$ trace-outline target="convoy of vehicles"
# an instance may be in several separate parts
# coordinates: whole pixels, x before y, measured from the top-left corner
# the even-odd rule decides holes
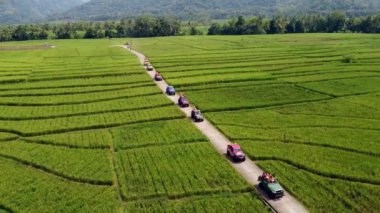
[[[281,185],[280,185],[272,174],[265,172],[257,179],[260,181],[259,186],[262,190],[266,192],[271,199],[276,199],[280,198],[284,196],[284,190]],[[236,144],[231,144],[227,146],[227,156],[231,158],[235,162],[241,162],[245,161],[246,157],[244,153],[241,149],[240,145]],[[191,119],[197,122],[203,122],[204,120],[203,116],[200,110],[194,108],[191,112]],[[181,107],[189,107],[190,103],[184,94],[180,94],[178,101],[178,105]],[[172,86],[168,86],[166,89],[166,94],[171,96],[176,94],[176,89]],[[148,59],[144,59],[144,65],[148,71],[153,71],[154,69],[152,65],[150,64]],[[157,81],[162,81],[163,79],[162,75],[158,72],[156,72],[153,78]]]

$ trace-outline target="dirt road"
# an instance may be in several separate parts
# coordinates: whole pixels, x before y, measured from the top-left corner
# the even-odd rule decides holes
[[[260,175],[264,172],[253,162],[248,157],[245,162],[239,163],[234,163],[230,161],[231,164],[240,175],[243,176],[246,181],[257,189],[265,200],[270,206],[274,211],[281,213],[299,213],[308,212],[306,208],[298,201],[294,197],[289,194],[285,192],[285,196],[280,199],[276,200],[272,200],[267,197],[266,193],[261,190],[258,186],[259,181],[257,180],[259,175]],[[205,121],[200,123],[193,123],[210,141],[215,148],[221,155],[225,156],[226,150],[227,145],[233,143],[230,141],[205,118]],[[157,85],[165,94],[166,88],[169,85],[164,81],[156,82]],[[145,56],[137,51],[131,50],[131,52],[139,58],[141,64],[145,63],[144,62]],[[189,118],[191,113],[191,108],[190,107],[186,108],[180,108]],[[177,95],[173,96],[166,96],[176,104],[179,97],[180,96]],[[155,70],[146,72],[154,79]],[[122,46],[126,49],[128,47]]]

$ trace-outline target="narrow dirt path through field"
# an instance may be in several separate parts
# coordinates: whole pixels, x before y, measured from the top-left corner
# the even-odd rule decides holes
[[[277,200],[273,200],[269,199],[265,192],[262,191],[258,186],[259,183],[258,178],[263,172],[254,162],[247,158],[245,162],[240,163],[236,163],[230,162],[233,167],[248,183],[254,186],[258,191],[267,204],[275,211],[281,213],[299,213],[308,212],[306,208],[290,194],[285,192],[285,196]],[[205,118],[204,122],[198,123],[193,123],[210,141],[215,148],[221,155],[225,156],[227,145],[233,143],[227,138]],[[156,82],[157,86],[165,93],[168,84],[164,80],[162,81]],[[130,50],[130,52],[137,56],[143,65],[145,57],[143,54],[133,50]],[[186,114],[189,118],[191,114],[191,107],[186,108],[179,108]],[[173,96],[166,96],[176,104],[179,97],[180,96],[177,95]],[[146,72],[154,79],[155,70]],[[128,49],[125,45],[123,48]]]

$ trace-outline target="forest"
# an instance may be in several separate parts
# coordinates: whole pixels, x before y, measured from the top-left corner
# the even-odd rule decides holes
[[[37,24],[6,26],[0,27],[0,41],[14,41],[33,40],[56,39],[77,39],[114,38],[137,37],[177,36],[186,34],[195,35],[200,35],[204,33],[196,27],[198,25],[193,22],[189,22],[185,24],[178,19],[171,17],[163,17],[142,16],[131,19],[124,18],[119,21],[91,22],[69,22],[57,24]],[[246,18],[242,16],[234,17],[222,24],[216,23],[212,23],[207,32],[208,35],[232,35],[255,34],[274,34],[297,33],[324,33],[345,32],[368,33],[380,33],[380,14],[360,17],[347,17],[344,13],[338,12],[334,12],[325,16],[321,15],[309,15],[293,17],[279,16],[268,18],[257,16]]]

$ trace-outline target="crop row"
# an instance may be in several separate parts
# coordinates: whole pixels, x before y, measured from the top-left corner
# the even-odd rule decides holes
[[[377,199],[380,195],[380,187],[371,185],[333,179],[327,178],[312,174],[281,162],[271,161],[265,161],[257,163],[264,169],[276,174],[277,178],[281,183],[284,186],[306,205],[311,212],[376,212],[376,210],[380,208],[380,204]]]
[[[113,145],[117,150],[122,149],[127,149],[154,146],[159,146],[171,144],[185,143],[204,142],[208,140],[202,135],[185,119],[178,119],[179,120],[149,122],[127,125],[121,127],[113,128],[109,130],[105,129],[80,131],[61,134],[50,134],[32,137],[26,137],[21,139],[31,143],[44,144],[48,144],[56,146],[60,146],[76,148],[97,149],[106,149]],[[14,138],[14,134],[9,134],[3,133],[4,140],[8,138]]]
[[[137,69],[133,70],[134,69],[131,69],[127,72],[125,68],[117,69],[119,68],[112,68],[108,70],[101,70],[95,71],[97,70],[93,70],[86,72],[80,72],[72,73],[63,71],[63,73],[54,73],[56,74],[51,73],[41,74],[36,74],[34,71],[30,76],[30,80],[35,81],[33,80],[46,79],[62,79],[75,78],[79,78],[97,76],[124,75],[130,76],[137,75],[141,74],[142,72]]]
[[[256,159],[272,159],[284,161],[314,173],[329,177],[359,182],[376,184],[380,186],[380,179],[378,174],[380,174],[380,160],[378,157],[335,149],[324,147],[311,146],[300,144],[295,144],[283,142],[269,141],[252,140],[248,141],[239,141],[251,158]],[[266,147],[270,144],[270,148]],[[282,151],[286,149],[286,153]]]
[[[4,205],[12,211],[15,212],[54,212],[58,210],[68,212],[115,212],[118,205],[115,198],[116,194],[115,189],[109,186],[98,186],[69,182],[63,179],[48,175],[37,170],[31,167],[25,166],[11,160],[0,158],[0,169],[3,173],[0,176],[0,206]]]
[[[164,98],[160,93],[156,95],[145,95],[137,97],[125,98],[124,97],[112,100],[103,101],[84,104],[68,105],[40,106],[36,107],[16,106],[0,106],[0,120],[32,120],[53,118],[68,117],[78,116],[85,115],[91,115],[115,112],[134,111],[144,109],[154,108],[158,107],[169,106],[173,104],[168,100]]]
[[[115,91],[123,89],[134,88],[146,87],[153,86],[153,83],[149,82],[144,83],[119,83],[107,85],[101,85],[72,87],[45,88],[36,88],[38,89],[30,88],[32,89],[23,88],[11,90],[6,90],[0,91],[0,97],[11,97],[16,96],[14,97],[31,96],[39,96],[60,95],[64,95],[83,94],[99,92]]]
[[[14,121],[2,121],[1,131],[5,132],[14,133],[24,136],[35,136],[47,134],[62,133],[85,130],[106,128],[122,126],[128,124],[138,123],[159,120],[170,120],[184,117],[184,115],[173,106],[169,106],[165,107],[161,107],[153,109],[147,109],[135,111],[131,111],[107,113],[92,115],[88,115],[80,116],[38,120]]]
[[[207,75],[229,74],[234,73],[238,74],[250,72],[260,72],[269,73],[274,75],[278,72],[282,72],[290,69],[294,69],[307,70],[308,67],[313,66],[318,66],[322,65],[319,63],[308,64],[293,64],[270,66],[265,67],[255,66],[238,66],[234,67],[222,68],[197,69],[186,71],[180,71],[166,72],[165,75],[166,78],[173,79],[187,77],[191,77],[198,78]],[[312,71],[313,69],[309,70]]]
[[[96,150],[74,149],[44,145],[27,143],[19,141],[15,141],[11,142],[6,142],[0,143],[0,157],[6,157],[30,164],[47,171],[62,177],[68,177],[71,179],[86,182],[103,183],[111,185],[112,183],[112,174],[109,157],[109,150]]]
[[[98,129],[96,130],[91,130],[70,132],[66,133],[58,134],[50,134],[32,137],[23,138],[21,139],[25,141],[31,143],[45,144],[49,145],[75,148],[96,149],[109,149],[113,143],[113,139],[111,134],[109,130],[105,129]]]
[[[68,62],[65,64],[44,64],[44,66],[34,66],[32,69],[34,75],[39,76],[52,76],[80,74],[84,74],[93,72],[96,73],[106,73],[118,71],[123,71],[126,73],[133,73],[138,71],[141,73],[140,67],[134,62],[133,64],[129,63],[104,63],[86,64],[80,63],[82,64],[67,64]]]
[[[332,57],[332,58],[325,59],[327,58],[315,59],[303,59],[297,58],[293,60],[286,59],[280,60],[257,61],[250,62],[252,61],[250,61],[237,63],[236,62],[226,63],[222,63],[210,64],[195,66],[188,67],[184,66],[177,66],[167,67],[161,71],[165,72],[177,71],[184,71],[200,69],[206,69],[227,68],[234,68],[242,66],[248,67],[267,66],[288,65],[303,63],[328,63],[337,61],[341,60],[341,57]],[[160,69],[160,66],[155,68]]]
[[[154,146],[158,146],[170,144],[184,143],[201,142],[207,141],[207,138],[201,134],[198,130],[195,129],[187,119],[180,119],[178,120],[173,120],[169,122],[166,121],[150,122],[140,124],[128,125],[123,127],[117,128],[112,129],[111,132],[113,137],[114,143],[116,149],[126,149],[139,147]]]
[[[257,197],[258,196],[252,193],[247,193],[229,194],[225,193],[221,194],[206,196],[198,196],[180,199],[172,200],[163,199],[157,200],[138,201],[132,202],[128,202],[125,208],[124,212],[183,212],[189,213],[192,212],[222,212],[238,210],[240,212],[248,213],[249,212],[270,212]]]
[[[128,200],[140,197],[181,197],[191,195],[219,192],[248,191],[251,190],[249,186],[229,165],[227,161],[223,161],[219,155],[214,151],[210,144],[204,143],[194,143],[196,144],[166,146],[162,147],[149,147],[141,149],[134,149],[122,151],[118,151],[116,155],[116,169],[123,197]]]
[[[129,84],[148,83],[149,77],[144,74],[139,75],[132,76],[122,76],[114,77],[116,76],[100,77],[84,78],[80,79],[76,79],[66,80],[68,79],[50,81],[40,82],[37,81],[33,82],[26,82],[22,84],[5,84],[0,86],[0,89],[5,91],[12,90],[18,90],[41,89],[63,88],[80,87],[90,87],[95,86],[114,85]]]
[[[337,80],[333,80],[321,82],[302,83],[301,85],[315,90],[319,90],[320,91],[337,95],[344,95],[356,93],[363,93],[367,92],[380,91],[380,76],[376,77],[368,77],[347,79]]]
[[[328,96],[301,89],[289,84],[277,84],[273,85],[244,86],[235,88],[228,88],[213,89],[201,91],[190,91],[185,93],[194,103],[198,107],[205,111],[215,111],[258,107],[274,105],[284,103],[291,103],[309,100],[316,100],[328,98]]]
[[[207,117],[211,119],[227,136],[233,139],[262,139],[287,141],[324,146],[340,147],[342,149],[349,149],[369,153],[379,154],[380,150],[378,146],[379,129],[375,129],[380,125],[380,120],[374,119],[367,119],[347,117],[338,117],[296,113],[287,115],[277,113],[271,110],[248,110],[244,111],[239,111],[219,113],[207,113]]]
[[[204,75],[200,78],[189,77],[177,79],[171,79],[166,81],[172,85],[177,86],[182,85],[180,86],[185,86],[200,85],[209,84],[235,82],[247,81],[251,81],[258,80],[256,81],[265,80],[272,80],[275,78],[273,77],[267,73],[261,72],[249,72],[247,73],[240,73],[242,74],[231,73],[220,75]]]
[[[161,94],[161,92],[154,86],[148,86],[146,87],[132,88],[128,88],[122,89],[115,91],[101,91],[93,92],[93,95],[84,93],[63,95],[57,95],[35,96],[7,97],[0,97],[0,105],[29,106],[41,106],[45,105],[49,106],[56,105],[71,105],[85,103],[91,103],[100,102],[117,99],[134,97]]]
[[[302,84],[303,83],[315,83],[323,81],[342,80],[346,79],[363,78],[380,77],[380,73],[376,71],[377,72],[371,71],[341,71],[335,70],[337,71],[331,71],[316,72],[298,73],[280,76],[275,76],[280,80],[281,80],[289,82]]]

